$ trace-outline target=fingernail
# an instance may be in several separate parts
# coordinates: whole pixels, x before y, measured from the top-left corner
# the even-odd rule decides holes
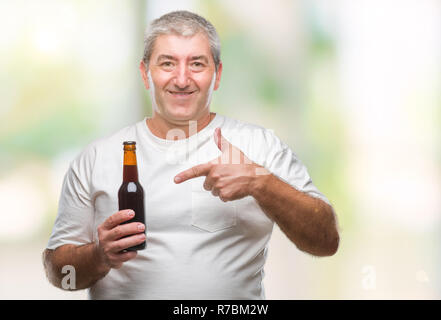
[[[138,226],[138,230],[142,231],[143,229],[144,231],[144,227],[145,228],[143,224],[139,224]]]
[[[175,180],[176,184],[177,183],[181,182],[182,179],[178,176],[176,176],[174,180]]]
[[[134,214],[135,214],[133,210],[129,210],[127,213],[127,216],[130,217],[134,216]]]

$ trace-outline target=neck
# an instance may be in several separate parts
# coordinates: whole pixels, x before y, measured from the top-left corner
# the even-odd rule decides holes
[[[211,113],[208,111],[198,118],[200,119],[177,121],[172,121],[165,119],[155,112],[151,118],[147,119],[147,125],[151,132],[156,136],[163,139],[167,139],[167,134],[172,130],[181,130],[185,133],[185,137],[176,137],[175,139],[187,138],[196,133],[199,132],[209,124],[213,119],[216,115],[216,113]],[[193,121],[196,123],[189,123]]]

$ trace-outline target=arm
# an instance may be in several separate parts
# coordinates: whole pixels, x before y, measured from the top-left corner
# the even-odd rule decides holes
[[[59,288],[64,289],[61,284],[63,279],[66,275],[61,272],[64,265],[72,265],[75,269],[75,276],[76,282],[74,288],[78,290],[87,288],[93,285],[97,281],[104,277],[111,269],[99,258],[98,247],[95,243],[86,244],[86,245],[78,246],[70,244],[63,245],[54,250],[46,249],[43,253],[43,262],[47,277],[53,285]]]
[[[316,256],[329,256],[336,253],[339,245],[339,236],[335,219],[332,207],[323,201],[319,199],[309,196],[297,190],[277,177],[271,174],[264,175],[254,175],[251,181],[249,191],[250,195],[254,197],[257,202],[262,209],[272,220],[276,222],[289,239],[301,250]]]
[[[225,202],[240,199],[246,196],[253,196],[266,215],[277,223],[281,229],[294,244],[301,250],[317,256],[328,256],[336,253],[339,242],[339,236],[333,208],[321,200],[311,197],[297,190],[246,157],[241,150],[230,144],[221,134],[220,129],[216,129],[214,137],[216,144],[222,153],[220,157],[210,162],[195,166],[178,174],[175,178],[175,183],[180,183],[196,177],[205,176],[204,188]]]
[[[54,250],[46,249],[43,253],[43,262],[48,280],[55,286],[62,289],[62,280],[66,275],[62,273],[63,266],[70,265],[75,268],[75,290],[84,289],[88,288],[107,274],[111,268],[119,269],[126,261],[133,259],[137,256],[137,252],[130,251],[125,253],[122,250],[139,244],[145,241],[145,234],[143,233],[145,226],[141,223],[134,222],[120,225],[121,223],[130,220],[135,216],[133,210],[122,210],[112,215],[101,224],[98,228],[98,243],[91,243],[79,246],[70,244],[63,245]]]

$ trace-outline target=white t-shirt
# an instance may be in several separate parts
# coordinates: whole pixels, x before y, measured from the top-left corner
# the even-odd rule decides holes
[[[244,152],[249,159],[266,168],[272,173],[299,190],[330,203],[313,184],[305,166],[300,162],[290,148],[276,137],[273,131],[218,115],[200,132],[185,139],[175,141],[158,138],[151,133],[145,119],[121,130],[109,137],[93,142],[72,162],[64,180],[59,203],[58,214],[47,247],[53,249],[65,244],[83,245],[97,240],[97,226],[118,211],[118,190],[122,182],[123,156],[123,141],[136,141],[139,182],[144,188],[147,244],[146,249],[139,251],[136,258],[127,262],[119,269],[113,269],[89,289],[89,297],[93,299],[265,299],[263,281],[267,247],[274,224],[261,209],[253,197],[249,196],[235,201],[223,202],[202,187],[205,177],[200,177],[178,184],[173,181],[176,174],[193,166],[213,160],[221,154],[214,141],[213,135],[216,127],[221,127],[224,138]]]

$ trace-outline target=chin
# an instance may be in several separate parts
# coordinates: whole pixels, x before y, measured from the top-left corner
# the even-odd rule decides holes
[[[193,113],[187,114],[189,113],[168,113],[168,117],[170,120],[179,121],[190,121],[195,119],[195,117]]]
[[[172,118],[176,120],[191,120],[195,118],[195,117],[198,113],[198,111],[193,108],[189,107],[176,106],[169,109],[168,109],[166,113]]]

